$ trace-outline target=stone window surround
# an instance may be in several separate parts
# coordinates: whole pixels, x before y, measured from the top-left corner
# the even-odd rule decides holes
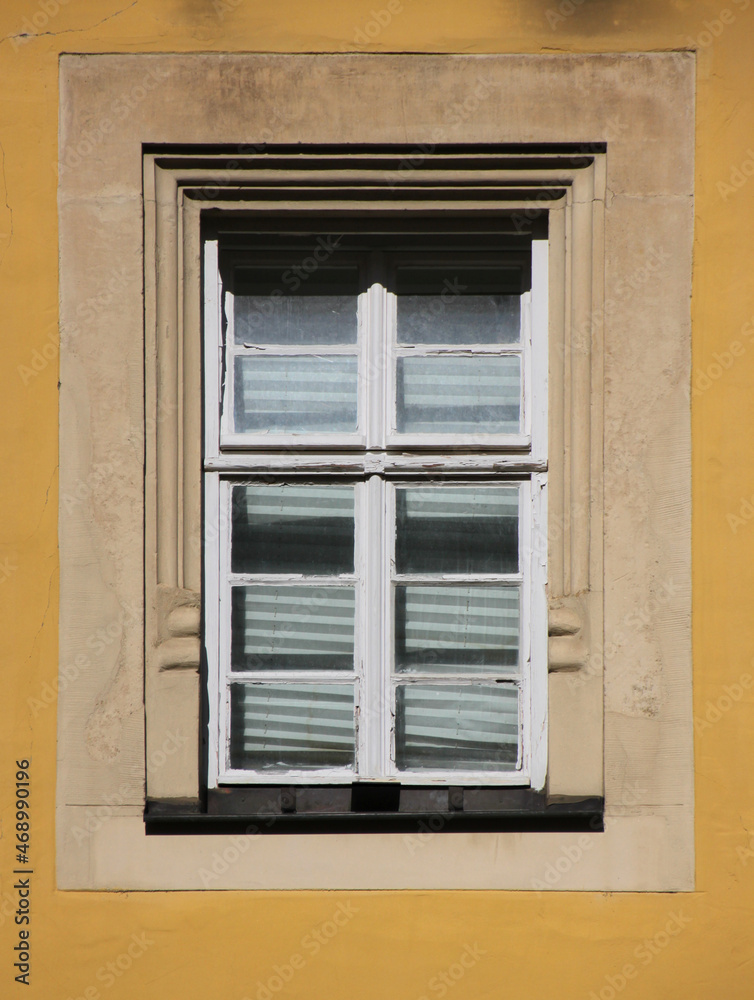
[[[190,146],[264,142],[273,111],[280,143],[302,139],[327,144],[395,142],[391,113],[367,126],[301,114],[296,72],[324,75],[331,110],[344,104],[354,58],[365,94],[378,84],[386,60],[396,60],[395,87],[418,85],[431,69],[447,99],[472,93],[480,108],[459,126],[447,124],[441,99],[425,97],[414,108],[408,150],[433,148],[436,143],[605,143],[574,166],[534,167],[525,155],[499,182],[523,218],[538,211],[533,186],[549,210],[551,250],[550,451],[568,458],[550,472],[550,796],[603,794],[603,658],[606,666],[605,700],[610,696],[610,677],[652,640],[643,634],[613,655],[602,638],[602,454],[602,347],[614,324],[609,303],[634,273],[614,234],[610,259],[610,206],[635,198],[690,217],[691,169],[674,178],[666,161],[683,148],[692,155],[693,61],[673,56],[541,57],[64,56],[61,63],[61,672],[87,644],[80,625],[83,599],[99,587],[84,567],[92,556],[116,609],[139,607],[135,581],[138,517],[121,539],[96,537],[103,525],[122,526],[122,497],[132,498],[126,520],[146,502],[146,778],[149,797],[193,800],[198,796],[198,673],[200,408],[183,404],[200,380],[200,213],[214,206],[206,185],[223,186],[223,208],[231,188],[259,180],[259,162],[222,171],[223,154],[179,160],[149,150],[150,142]],[[672,593],[661,609],[676,643],[674,671],[665,667],[660,683],[678,699],[665,733],[633,734],[607,711],[604,768],[607,832],[571,836],[584,858],[551,884],[542,874],[559,856],[547,834],[442,834],[413,856],[402,837],[376,834],[317,837],[257,837],[228,874],[206,880],[207,860],[223,848],[224,837],[143,837],[144,739],[134,687],[144,668],[140,653],[141,615],[115,610],[121,628],[110,661],[60,685],[59,885],[71,888],[326,888],[437,887],[541,888],[676,889],[693,887],[688,617],[688,516],[675,524],[666,560],[637,569],[624,597],[605,605],[606,620],[624,621],[623,608],[657,606],[669,579]],[[115,422],[94,420],[112,373],[96,361],[91,327],[81,320],[94,301],[111,360],[119,356],[130,374],[120,401],[132,451],[106,483],[95,474]],[[520,109],[533,100],[545,74],[559,79],[561,108],[582,111],[576,78],[611,99],[570,130],[549,105],[533,130],[505,122],[489,97],[515,75]],[[676,314],[665,334],[688,370],[688,309],[690,222],[671,246],[681,256],[661,303]],[[141,300],[140,247],[135,244],[136,155],[143,172],[147,421],[138,411]],[[122,282],[106,305],[97,298],[97,282],[116,255],[102,247],[102,229],[116,215],[128,249]],[[660,414],[676,431],[673,442],[688,459],[688,403],[673,384]],[[208,80],[196,117],[174,118],[171,98],[203,72]],[[113,132],[102,113],[122,94],[130,95],[135,111]],[[688,470],[679,469],[676,446],[674,480],[667,488],[688,511]],[[92,495],[76,509],[65,507],[66,485],[89,482]],[[655,758],[641,770],[659,740],[670,740],[682,763]],[[224,95],[231,80],[235,89],[220,123],[211,117],[212,95]],[[147,432],[146,498],[135,457]],[[637,221],[618,216],[624,237],[642,240]],[[675,147],[658,157],[660,137],[673,121]],[[422,161],[409,176],[431,182],[431,167]],[[84,245],[93,228],[99,255],[95,264]],[[629,417],[626,401],[607,415],[614,422]],[[650,512],[648,529],[658,536],[663,515]],[[124,847],[140,858],[133,868],[119,859]],[[653,108],[637,115],[637,88]],[[160,82],[154,93],[138,82],[143,74]],[[254,91],[254,122],[241,95]],[[643,498],[639,481],[624,506]],[[632,171],[629,152],[644,148]],[[579,741],[573,741],[573,718],[579,718]],[[491,863],[493,844],[505,860]],[[626,759],[630,743],[639,765]]]

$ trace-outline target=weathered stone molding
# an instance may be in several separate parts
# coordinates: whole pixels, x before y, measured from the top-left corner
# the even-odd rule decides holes
[[[61,687],[58,798],[58,884],[70,888],[202,888],[199,872],[224,838],[144,838],[141,816],[145,777],[151,796],[196,801],[200,788],[196,611],[201,584],[200,507],[201,408],[181,387],[200,384],[200,213],[229,206],[225,195],[243,195],[247,212],[270,211],[269,191],[250,198],[243,156],[257,173],[272,120],[280,147],[326,146],[358,152],[401,142],[408,153],[386,188],[406,174],[421,182],[426,158],[442,143],[551,149],[551,143],[585,143],[590,150],[559,179],[534,169],[516,196],[502,197],[521,174],[514,163],[495,177],[505,209],[548,213],[550,246],[550,374],[549,589],[552,612],[548,791],[565,796],[605,790],[607,833],[590,835],[590,851],[556,885],[562,889],[685,889],[693,887],[693,818],[689,617],[689,302],[692,228],[694,68],[691,54],[452,56],[119,55],[62,57],[60,142],[61,496],[74,495],[81,481],[93,484],[85,506],[60,512],[61,582],[60,668],[82,656],[90,658],[75,686]],[[388,836],[264,838],[212,887],[422,887],[531,888],[552,857],[548,835],[437,836],[416,856]],[[113,99],[137,85],[147,71],[162,81],[88,156],[68,166],[85,130],[108,117]],[[120,788],[119,816],[80,843],[72,831],[91,803],[107,803]],[[624,624],[672,576],[663,614],[627,631]],[[485,97],[469,118],[449,124],[447,108],[485,80]],[[81,303],[96,300],[101,287],[114,288],[92,324],[82,320]],[[204,163],[170,160],[168,146],[195,154],[211,147],[215,158]],[[94,657],[86,640],[108,627],[115,639]],[[146,579],[145,617],[121,615],[121,607],[140,607]],[[643,788],[640,800],[625,808],[627,786]],[[91,473],[106,460],[114,469],[102,482]],[[653,503],[660,470],[664,503]],[[401,211],[427,204],[407,197]],[[141,694],[146,672],[146,736]],[[97,757],[86,734],[97,731]],[[301,201],[278,205],[300,213]],[[471,210],[490,212],[486,198]],[[352,211],[370,210],[354,198]]]

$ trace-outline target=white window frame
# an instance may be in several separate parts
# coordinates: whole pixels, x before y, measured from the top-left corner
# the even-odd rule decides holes
[[[432,349],[400,349],[395,342],[397,296],[376,280],[359,297],[358,340],[359,375],[358,432],[353,435],[234,434],[227,415],[232,412],[232,358],[245,351],[234,344],[231,308],[226,308],[226,347],[223,343],[223,292],[217,238],[204,241],[205,460],[204,464],[205,642],[208,660],[209,744],[208,786],[264,784],[343,784],[358,781],[392,781],[416,786],[451,785],[527,786],[540,791],[545,785],[547,753],[547,559],[546,496],[547,464],[548,240],[532,240],[532,290],[523,295],[521,347],[472,346],[470,354],[520,354],[522,369],[522,433],[513,435],[398,435],[387,416],[395,412],[395,356],[432,353]],[[453,485],[472,482],[519,486],[519,574],[501,581],[521,584],[521,622],[520,673],[513,683],[519,690],[519,764],[513,771],[399,771],[395,765],[395,691],[400,682],[450,683],[469,680],[469,674],[449,675],[443,679],[394,676],[391,670],[393,639],[392,565],[395,485],[390,474],[401,473],[401,484],[432,484],[424,465],[428,447],[444,451],[432,457],[433,472],[453,473]],[[307,480],[324,471],[355,483],[355,573],[340,581],[356,585],[355,671],[274,676],[265,671],[265,680],[283,683],[355,680],[357,768],[291,769],[272,774],[229,767],[229,630],[221,624],[230,621],[230,498],[232,486],[264,475],[280,481]],[[224,418],[220,419],[224,349],[228,386]],[[302,577],[275,575],[274,582],[298,582]],[[272,348],[269,354],[302,353],[299,349]],[[256,573],[254,582],[273,582]],[[225,290],[225,302],[232,306],[231,292]]]

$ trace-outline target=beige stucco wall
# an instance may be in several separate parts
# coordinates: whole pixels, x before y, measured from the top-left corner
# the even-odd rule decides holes
[[[751,990],[754,797],[750,761],[754,715],[751,598],[754,576],[750,428],[754,423],[750,233],[754,224],[751,79],[754,6],[743,0],[724,6],[700,0],[682,4],[632,3],[514,4],[505,0],[403,0],[384,26],[375,21],[381,4],[284,1],[274,8],[256,1],[144,0],[128,2],[30,0],[0,9],[0,184],[0,292],[4,301],[2,415],[7,473],[3,481],[0,583],[5,689],[0,711],[2,837],[0,841],[0,935],[6,957],[16,939],[13,920],[12,775],[15,758],[31,756],[34,782],[34,971],[28,996],[96,997],[256,997],[272,984],[278,996],[437,996],[450,967],[468,957],[451,990],[454,997],[498,996],[501,989],[533,997],[587,998],[592,995],[748,1000]],[[269,51],[566,52],[697,50],[692,405],[695,619],[696,891],[679,898],[660,893],[348,892],[153,894],[55,892],[54,846],[58,581],[57,544],[58,299],[56,217],[59,52]],[[73,673],[96,669],[112,675],[115,659],[107,634]],[[556,834],[548,844],[553,868],[578,869],[582,857]],[[105,623],[115,636],[129,612],[114,603]],[[116,821],[82,803],[84,817],[107,828]],[[672,627],[647,662],[675,648]],[[635,605],[627,613],[640,622],[657,609]],[[133,935],[146,935],[147,946],[129,957]],[[334,937],[322,938],[322,927],[340,916]],[[647,686],[666,705],[674,690]],[[92,617],[85,637],[95,636],[103,621]],[[654,460],[655,480],[661,484],[666,467]],[[294,970],[284,990],[275,974]],[[636,716],[628,722],[635,730],[652,723]],[[120,957],[119,975],[106,971]],[[617,691],[614,705],[631,704]],[[645,426],[650,442],[659,430]]]
[[[61,508],[61,661],[70,662],[85,649],[80,623],[92,614],[112,614],[102,601],[137,608],[143,587],[142,524],[154,516],[140,498],[143,382],[137,358],[145,349],[139,275],[143,238],[141,161],[143,144],[253,144],[275,114],[277,142],[360,143],[608,143],[603,184],[575,185],[566,224],[566,292],[552,299],[554,329],[565,325],[567,361],[549,368],[568,431],[564,464],[568,469],[568,586],[550,592],[591,602],[591,659],[576,674],[551,675],[552,792],[606,795],[607,832],[590,834],[587,857],[556,883],[558,889],[690,889],[693,885],[689,612],[689,314],[694,64],[691,55],[626,56],[452,56],[66,56],[61,63],[60,223],[61,227],[61,490],[67,496],[82,479],[92,484],[87,504]],[[214,852],[230,845],[228,838],[144,838],[142,820],[145,747],[138,697],[144,674],[141,616],[125,622],[110,674],[89,673],[59,697],[58,878],[64,888],[197,888]],[[267,837],[216,882],[216,888],[532,888],[549,862],[546,836],[511,834],[444,835],[415,857],[394,835]],[[151,674],[148,667],[147,723],[157,717],[159,738],[146,747],[150,786],[163,789],[183,746],[195,757],[196,679]],[[167,338],[178,358],[177,314],[158,308],[161,295],[176,296],[177,275],[157,284],[156,336],[146,335],[147,371],[156,366],[157,400],[180,400],[151,344]],[[157,416],[158,493],[181,494],[180,438],[167,414]],[[81,805],[109,804],[122,786],[117,806],[133,816],[114,825],[81,837]],[[84,328],[77,320],[108,274],[122,267],[117,299],[102,306],[98,323]],[[157,184],[155,260],[167,255],[174,222]],[[163,530],[156,544],[169,564],[157,582],[179,587],[189,585],[168,541]],[[660,594],[663,609],[630,630],[624,623],[634,607],[652,607]],[[116,129],[109,120],[129,93],[140,100]],[[99,455],[118,455],[108,476],[94,476]],[[474,95],[474,113],[448,114],[468,93]],[[601,696],[603,667],[606,722],[603,762]],[[190,794],[191,786],[182,781],[173,796]],[[584,216],[582,201],[597,199]],[[626,295],[638,283],[644,295]],[[584,92],[595,95],[587,112]]]

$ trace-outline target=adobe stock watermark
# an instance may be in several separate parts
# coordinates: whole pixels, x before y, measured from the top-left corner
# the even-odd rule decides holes
[[[120,807],[130,805],[144,796],[143,782],[122,782],[117,791],[104,796],[104,805],[86,807],[83,820],[71,828],[71,833],[78,846],[98,831],[117,814]],[[149,775],[160,770],[170,758],[188,742],[187,736],[170,732],[159,748],[150,752],[147,757],[146,770]]]
[[[304,969],[308,961],[319,954],[355,917],[359,910],[350,902],[339,902],[329,919],[318,924],[302,937],[298,950],[292,953],[283,963],[274,965],[271,974],[257,981],[252,997],[246,996],[242,1000],[270,1000],[283,991],[299,972]]]
[[[747,846],[738,845],[736,849],[736,854],[739,861],[745,868],[748,864],[750,859],[754,858],[754,834],[750,834],[747,842]]]
[[[530,885],[533,890],[544,891],[555,888],[583,859],[589,855],[597,842],[593,834],[585,832],[559,844],[557,855],[545,866],[540,877],[531,879]],[[622,816],[630,814],[631,810],[642,803],[647,792],[646,788],[640,786],[638,782],[633,782],[622,789],[619,803],[610,803],[610,814],[600,821],[596,818],[590,823],[595,833],[608,830],[614,821]]]
[[[726,515],[726,520],[731,531],[735,536],[740,528],[744,527],[754,519],[754,493],[749,497],[741,497],[737,513],[728,512]]]
[[[0,584],[7,582],[19,568],[17,563],[11,561],[11,557],[6,557],[0,561]]]
[[[258,131],[258,141],[237,144],[234,156],[240,157],[227,160],[203,181],[203,186],[196,191],[195,198],[200,201],[210,201],[215,199],[221,190],[238,182],[234,172],[246,168],[244,157],[251,156],[265,152],[270,144],[278,137],[281,130],[299,121],[300,115],[283,113],[279,108],[274,107],[270,110],[266,124]],[[236,69],[222,73],[221,84],[223,90],[235,94],[241,94],[244,79]]]
[[[435,835],[443,830],[453,820],[453,813],[445,813],[435,812],[425,819],[418,820],[416,833],[403,834],[403,842],[411,857],[431,842]]]
[[[430,992],[419,995],[416,1000],[430,1000],[430,996],[436,1000],[440,1000],[448,994],[478,963],[482,957],[488,952],[475,942],[474,944],[465,943],[461,952],[455,961],[428,980],[425,988]]]
[[[481,104],[488,99],[499,86],[498,81],[489,81],[478,78],[476,84],[468,93],[447,105],[444,111],[442,124],[434,128],[428,142],[418,144],[402,158],[396,171],[386,171],[385,180],[389,190],[393,191],[403,182],[409,180],[413,172],[421,168],[435,151],[439,143],[448,141],[446,129],[469,120],[476,114]]]
[[[682,910],[670,912],[664,925],[650,937],[646,938],[634,949],[633,957],[637,962],[626,962],[617,972],[604,977],[604,985],[597,991],[591,990],[586,1000],[613,1000],[626,989],[629,984],[639,976],[643,968],[648,966],[671,945],[674,940],[692,923],[692,918],[684,914]]]
[[[209,867],[200,867],[197,872],[204,888],[208,888],[222,876],[228,872],[250,848],[262,831],[262,827],[257,823],[252,822],[247,825],[243,833],[229,837],[229,843],[220,850],[214,852],[209,862]],[[274,825],[275,820],[280,814],[278,803],[272,798],[257,811],[258,818],[266,817],[263,821],[263,825],[268,828]]]
[[[68,148],[61,167],[74,171],[105,142],[107,136],[116,131],[118,124],[127,120],[152,92],[160,88],[171,72],[158,62],[141,76],[141,82],[132,86],[128,91],[122,93],[109,104],[109,113],[81,131],[81,137],[74,148]]]
[[[670,578],[661,582],[653,595],[643,604],[633,609],[622,618],[618,628],[612,631],[603,646],[589,652],[586,665],[577,671],[569,672],[567,678],[569,686],[573,688],[582,687],[590,678],[602,673],[607,662],[616,656],[632,634],[648,625],[655,619],[657,612],[674,598],[679,591],[678,585]]]
[[[285,297],[296,292],[336,253],[343,238],[343,234],[318,235],[310,251],[296,263],[289,266],[280,274],[280,285],[263,296],[257,295],[252,298],[252,311],[243,317],[243,331],[252,334],[259,328],[263,328],[268,324],[275,314],[285,308],[289,300]],[[254,347],[256,344],[244,342],[244,347]],[[236,336],[242,331],[236,330]]]
[[[716,186],[719,196],[725,201],[743,187],[754,174],[754,151],[750,148],[746,150],[745,158],[737,165],[735,165],[731,168],[728,182],[722,181],[718,181]]]
[[[30,382],[42,373],[58,358],[60,351],[60,342],[63,336],[73,340],[82,332],[82,326],[88,326],[100,320],[110,307],[117,292],[128,284],[128,270],[123,266],[107,276],[96,294],[79,303],[76,310],[77,322],[66,324],[52,324],[47,328],[44,340],[41,346],[34,348],[27,364],[17,366],[17,372],[24,386],[28,386]]]
[[[577,169],[587,167],[593,157],[604,152],[604,144],[613,140],[630,129],[628,124],[611,116],[602,127],[602,136],[600,141],[580,143],[577,150],[564,159],[564,166]],[[521,209],[516,209],[511,215],[511,220],[519,233],[537,219],[541,218],[549,212],[553,202],[559,201],[561,197],[560,190],[544,190],[537,194],[532,203]],[[571,185],[571,178],[567,177],[551,179],[554,185]]]
[[[650,245],[647,249],[642,261],[627,275],[612,286],[611,293],[583,324],[573,329],[568,343],[557,345],[561,354],[585,351],[589,345],[594,332],[604,329],[610,318],[624,308],[626,303],[646,286],[650,279],[658,279],[666,270],[673,258],[672,254],[663,248]]]
[[[388,0],[386,6],[377,10],[373,8],[369,11],[370,17],[359,27],[355,27],[352,44],[361,45],[373,44],[382,33],[392,22],[395,16],[403,12],[404,8],[402,0]],[[341,50],[346,50],[347,46],[341,46]]]
[[[703,21],[701,30],[694,36],[686,36],[685,43],[689,49],[695,50],[706,49],[713,45],[714,41],[722,35],[726,28],[736,22],[737,15],[746,11],[751,5],[752,0],[733,0],[733,5],[739,9],[735,11],[730,8],[723,8],[714,19]]]
[[[154,945],[154,940],[148,936],[146,932],[132,934],[128,944],[117,956],[97,969],[94,978],[106,989],[110,988],[132,969],[134,963],[146,953],[148,949]],[[74,997],[70,996],[66,1000],[99,1000],[104,995],[97,985],[91,984]]]
[[[701,715],[694,715],[694,732],[699,735],[710,729],[726,715],[735,705],[743,700],[746,691],[751,690],[754,686],[754,677],[748,673],[744,673],[732,684],[723,686],[723,692],[714,700],[708,698]]]
[[[59,694],[64,692],[95,664],[96,658],[102,655],[110,646],[119,641],[128,626],[141,621],[142,613],[140,609],[125,601],[121,606],[121,613],[116,620],[99,627],[87,637],[84,644],[91,653],[79,653],[74,659],[73,663],[65,663],[61,665],[58,676],[51,682],[44,682],[37,697],[27,697],[27,704],[34,718],[47,708],[55,704]]]
[[[212,6],[219,21],[223,21],[226,15],[233,12],[244,3],[244,0],[213,0]]]
[[[699,397],[705,392],[723,376],[724,372],[732,369],[739,358],[743,357],[754,340],[754,316],[742,324],[738,337],[733,339],[728,345],[727,349],[712,354],[713,360],[707,364],[705,368],[693,375],[692,380],[692,397]]]
[[[36,11],[29,17],[24,17],[20,26],[20,30],[10,36],[11,45],[15,52],[26,43],[39,34],[44,32],[52,19],[56,17],[61,8],[69,4],[71,0],[40,0]]]
[[[728,8],[723,8],[714,19],[702,21],[702,30],[695,37],[687,36],[684,43],[691,49],[704,49],[713,44],[714,40],[722,34],[727,26],[732,25],[736,20],[736,12]],[[584,6],[587,0],[562,0],[556,6],[548,8],[545,15],[549,25],[554,31],[561,23],[565,22]],[[734,6],[739,8],[738,13],[745,11],[749,8],[752,0],[733,0]]]
[[[89,500],[92,496],[94,491],[111,477],[115,470],[112,462],[96,462],[85,478],[79,480],[72,491],[61,494],[60,503],[68,515],[77,507]]]

